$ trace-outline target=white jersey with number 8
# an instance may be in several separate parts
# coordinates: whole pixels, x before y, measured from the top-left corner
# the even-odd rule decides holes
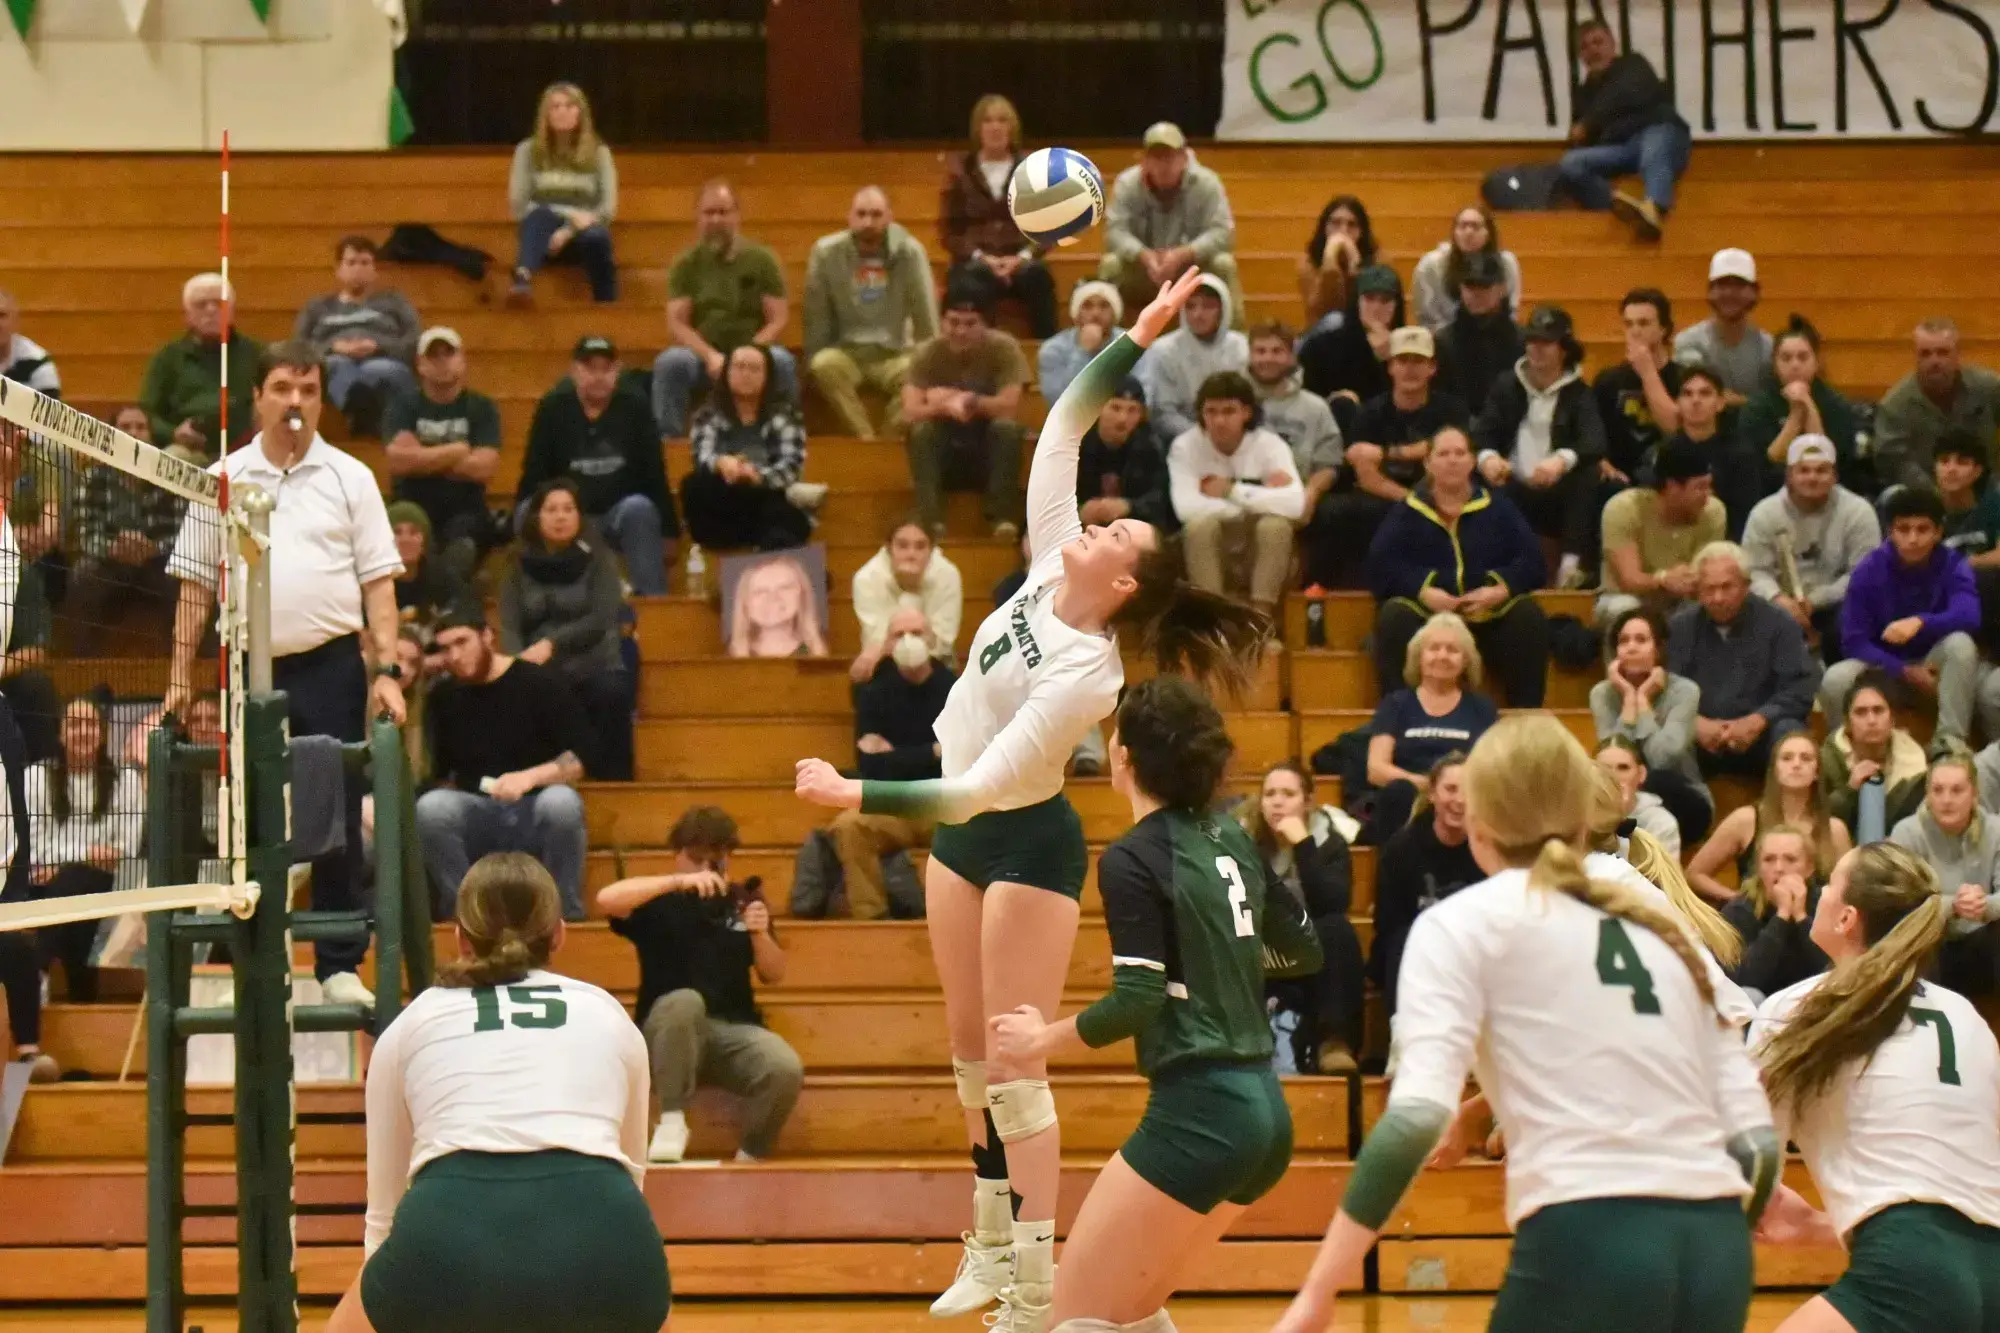
[[[1976,1008],[1959,994],[1925,981],[1899,1027],[1869,1058],[1846,1067],[1800,1117],[1781,1109],[1781,1130],[1798,1146],[1819,1189],[1826,1210],[1843,1239],[1871,1214],[1898,1203],[1919,1202],[1948,1205],[1981,1225],[2000,1226],[2000,1044]],[[1772,995],[1762,1005],[1752,1029],[1752,1049],[1760,1052],[1825,976],[1821,974]]]
[[[1526,870],[1509,870],[1459,892],[1421,913],[1410,935],[1401,968],[1396,1028],[1402,1055],[1389,1098],[1457,1106],[1468,1072],[1475,1072],[1507,1142],[1507,1220],[1512,1227],[1548,1205],[1594,1198],[1655,1197],[1700,1200],[1747,1195],[1745,1177],[1725,1146],[1733,1136],[1772,1123],[1768,1104],[1738,1031],[1720,1022],[1673,949],[1645,928],[1620,921],[1563,893],[1530,889]],[[1595,857],[1588,868],[1599,878],[1640,878],[1628,867]]]
[[[643,1187],[649,1108],[649,1072],[644,1038],[620,1002],[597,986],[538,969],[512,984],[488,988],[432,988],[419,995],[393,1022],[374,1048],[366,1086],[369,1185],[365,1248],[370,1255],[385,1237],[409,1179],[427,1163],[452,1152],[517,1153],[562,1150],[619,1161]]]

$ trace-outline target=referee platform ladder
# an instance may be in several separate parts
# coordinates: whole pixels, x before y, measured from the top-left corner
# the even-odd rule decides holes
[[[375,722],[369,741],[342,747],[346,775],[369,775],[375,802],[373,910],[328,912],[290,910],[290,761],[284,693],[266,690],[247,696],[243,732],[248,878],[262,888],[251,916],[157,911],[148,921],[148,1333],[185,1333],[187,1304],[184,1269],[185,1223],[192,1217],[236,1218],[240,1333],[294,1333],[299,1325],[293,1223],[299,1214],[356,1213],[356,1204],[297,1204],[294,1197],[295,1123],[358,1123],[360,1113],[295,1113],[293,1032],[381,1032],[431,979],[430,903],[414,830],[412,783],[400,733],[387,719]],[[147,821],[149,883],[193,883],[201,874],[203,791],[214,792],[218,748],[186,744],[164,726],[151,736]],[[292,1004],[294,942],[371,939],[376,948],[375,1005]],[[186,1196],[187,1131],[200,1126],[233,1127],[237,1172],[234,1204],[192,1204]],[[191,1114],[187,1100],[187,1039],[206,1034],[231,1034],[235,1049],[234,1106],[231,1114]],[[203,944],[228,946],[234,974],[233,1005],[197,1008],[189,1003],[195,948]]]

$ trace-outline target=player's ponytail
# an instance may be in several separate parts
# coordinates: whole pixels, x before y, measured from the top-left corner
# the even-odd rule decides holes
[[[1624,883],[1592,879],[1586,872],[1580,852],[1601,808],[1600,770],[1564,726],[1547,712],[1502,717],[1475,745],[1465,769],[1469,817],[1484,827],[1509,865],[1528,866],[1530,887],[1569,895],[1611,916],[1647,929],[1660,938],[1682,962],[1703,1002],[1713,1010],[1716,1000],[1707,967],[1686,926],[1671,912]]]
[[[464,952],[461,957],[439,964],[439,985],[460,988],[485,987],[517,981],[536,968],[547,965],[562,926],[559,891],[551,875],[538,861],[521,852],[487,854],[471,867],[458,890],[456,923]]]
[[[1900,1027],[1922,978],[1945,938],[1950,902],[1940,895],[1938,877],[1926,861],[1894,843],[1876,842],[1857,848],[1844,859],[1848,874],[1841,901],[1860,915],[1868,948],[1860,956],[1838,963],[1800,1002],[1786,1023],[1766,1045],[1762,1060],[1767,1091],[1774,1106],[1802,1111],[1828,1089],[1845,1066],[1867,1058]]]
[[[1243,603],[1199,588],[1184,578],[1185,558],[1178,539],[1162,536],[1153,549],[1142,553],[1133,573],[1138,586],[1111,618],[1111,627],[1142,652],[1152,655],[1161,671],[1183,675],[1240,697],[1254,680],[1272,630],[1271,618]]]

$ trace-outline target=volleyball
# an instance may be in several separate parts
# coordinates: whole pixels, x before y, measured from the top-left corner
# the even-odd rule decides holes
[[[1009,185],[1008,204],[1016,224],[1028,239],[1040,245],[1068,245],[1101,218],[1105,204],[1104,184],[1098,169],[1084,155],[1064,147],[1040,149],[1024,158],[1015,169]]]

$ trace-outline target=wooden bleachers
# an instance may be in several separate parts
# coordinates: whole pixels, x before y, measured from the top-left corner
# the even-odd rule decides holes
[[[792,975],[761,995],[771,1023],[805,1055],[810,1083],[772,1164],[651,1173],[649,1187],[683,1294],[927,1294],[949,1280],[964,1215],[964,1160],[944,1057],[941,1009],[921,924],[783,921]],[[607,333],[640,365],[664,342],[664,266],[690,239],[693,188],[716,173],[738,182],[748,234],[776,247],[796,293],[810,241],[837,227],[855,184],[884,183],[906,225],[934,249],[940,153],[621,153],[621,302],[593,308],[573,271],[545,275],[532,314],[498,304],[512,245],[501,156],[489,152],[238,158],[232,198],[239,325],[263,339],[285,334],[299,305],[329,287],[333,238],[418,219],[495,253],[498,271],[483,288],[444,270],[386,268],[426,317],[466,334],[474,385],[500,400],[506,439],[499,494],[511,492],[534,400],[563,373],[577,335]],[[1963,209],[2000,174],[1989,149],[1955,145],[1702,145],[1664,243],[1642,249],[1608,216],[1509,215],[1500,227],[1524,267],[1528,299],[1568,305],[1597,369],[1622,357],[1615,302],[1632,285],[1662,286],[1685,324],[1702,316],[1707,254],[1723,245],[1747,245],[1761,261],[1767,326],[1800,309],[1825,332],[1830,380],[1858,397],[1876,397],[1910,367],[1909,328],[1932,313],[1957,318],[1972,360],[2000,362],[1993,235]],[[791,796],[791,761],[813,751],[844,761],[852,745],[845,660],[859,647],[846,584],[911,500],[901,444],[835,439],[815,404],[807,477],[831,485],[817,536],[829,549],[833,661],[726,661],[714,608],[685,596],[639,600],[641,782],[588,786],[590,891],[620,875],[664,872],[666,829],[690,803],[722,804],[743,827],[735,873],[758,876],[782,913],[798,843],[824,816]],[[180,283],[215,263],[214,162],[193,156],[5,157],[10,189],[0,196],[0,282],[23,306],[22,330],[55,352],[71,400],[99,406],[132,398],[148,355],[178,330]],[[95,1082],[31,1090],[0,1183],[0,1290],[11,1300],[138,1300],[143,1294],[143,1084],[114,1085],[134,1009],[57,1003],[47,1013],[51,1051]],[[1229,181],[1251,314],[1298,320],[1292,262],[1326,197],[1351,190],[1368,201],[1386,257],[1407,276],[1496,157],[1485,147],[1218,147],[1201,152]],[[1290,1084],[1301,1154],[1290,1175],[1188,1283],[1196,1291],[1280,1291],[1293,1286],[1344,1180],[1354,1132],[1378,1109],[1383,1087],[1304,1078]],[[1230,716],[1240,755],[1232,790],[1251,791],[1259,767],[1357,726],[1376,702],[1364,596],[1329,601],[1325,647],[1307,647],[1302,604],[1287,605],[1283,650]],[[1380,1251],[1384,1289],[1491,1287],[1507,1252],[1497,1169],[1482,1164],[1423,1178]],[[1055,1081],[1066,1135],[1065,1225],[1099,1164],[1135,1121],[1143,1094],[1123,1047],[1073,1060]],[[360,1140],[353,1127],[307,1124],[300,1136],[301,1197],[350,1204],[362,1196]],[[966,578],[965,641],[1017,553],[978,536],[976,500],[952,496],[947,550]],[[318,1297],[341,1289],[359,1256],[357,1217],[301,1218],[303,1289]],[[599,921],[577,926],[560,965],[629,997],[637,981],[631,951]],[[222,1224],[200,1220],[188,1270],[198,1292],[231,1291],[235,1260]],[[1106,940],[1093,884],[1070,972],[1071,1005],[1105,982]],[[55,662],[66,693],[103,679],[164,684],[161,661]],[[1095,847],[1129,823],[1123,804],[1100,778],[1070,787]],[[198,1200],[230,1198],[226,1131],[201,1130],[192,1177]],[[707,1097],[696,1106],[694,1154],[725,1154],[735,1146],[728,1105]],[[1583,733],[1590,673],[1552,672],[1548,703]],[[1823,1281],[1828,1259],[1761,1254],[1765,1285]],[[1356,850],[1353,913],[1365,941],[1372,932],[1375,854]],[[1063,292],[1096,264],[1094,237],[1052,257]],[[356,1108],[354,1087],[302,1089],[302,1110]],[[1588,618],[1588,597],[1549,595],[1549,609]],[[1130,160],[1129,144],[1091,149],[1106,171]],[[673,477],[688,466],[683,442],[666,451]],[[380,465],[379,446],[358,440],[356,454]]]

